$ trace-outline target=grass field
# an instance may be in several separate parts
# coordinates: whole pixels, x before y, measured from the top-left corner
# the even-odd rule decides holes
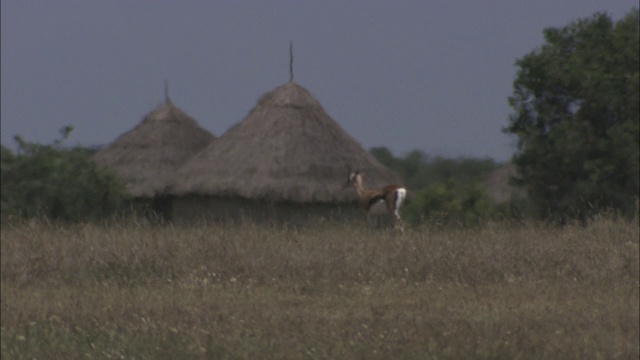
[[[2,226],[1,235],[1,359],[78,359],[82,358],[157,359],[534,359],[639,359],[639,224],[601,217],[587,226],[571,225],[559,228],[537,224],[489,224],[477,229],[441,229],[425,226],[407,230],[403,236],[384,230],[344,224],[319,224],[297,229],[279,225],[204,224],[196,226],[152,226],[148,224],[128,224],[59,226],[35,222]]]

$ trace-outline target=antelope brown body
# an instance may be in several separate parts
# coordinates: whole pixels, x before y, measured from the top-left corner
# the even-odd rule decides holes
[[[368,220],[373,216],[378,216],[388,214],[392,217],[395,228],[403,232],[403,224],[399,214],[399,210],[405,200],[407,192],[405,188],[394,184],[388,185],[382,188],[374,189],[365,189],[362,184],[362,174],[358,171],[354,171],[349,173],[348,179],[343,188],[354,187],[359,197],[359,205],[366,212]]]

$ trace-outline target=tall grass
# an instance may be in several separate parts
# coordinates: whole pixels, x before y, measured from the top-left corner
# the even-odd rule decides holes
[[[390,231],[338,223],[318,224],[302,229],[282,225],[218,224],[154,226],[147,224],[117,222],[103,225],[57,225],[39,221],[5,225],[1,231],[1,344],[2,358],[125,358],[148,359],[206,358],[368,359],[375,358],[429,359],[496,358],[514,359],[555,358],[635,359],[639,357],[639,224],[601,217],[587,226],[550,227],[539,224],[488,224],[475,229],[441,229],[425,226],[411,229],[403,236]]]

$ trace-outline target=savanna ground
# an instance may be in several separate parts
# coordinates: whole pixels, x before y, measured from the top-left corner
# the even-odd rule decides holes
[[[441,229],[425,225],[408,230],[402,237],[389,230],[342,224],[318,224],[296,229],[281,225],[215,224],[157,226],[118,222],[107,225],[57,225],[39,221],[8,224],[1,228],[1,359],[71,359],[84,358],[163,359],[205,358],[296,359],[638,359],[639,355],[639,224],[601,217],[586,226],[571,225],[560,228],[534,223],[491,223],[475,229]]]

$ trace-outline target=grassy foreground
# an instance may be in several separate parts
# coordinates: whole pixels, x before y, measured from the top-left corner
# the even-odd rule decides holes
[[[298,359],[635,359],[639,358],[639,224],[602,218],[586,226],[549,227],[536,224],[488,224],[479,229],[445,230],[423,227],[408,230],[404,237],[389,231],[342,224],[318,224],[302,230],[273,225],[235,225],[213,224],[156,227],[146,224],[128,224],[59,226],[36,222],[1,227],[1,359],[77,359],[82,358],[165,359],[203,358]]]

